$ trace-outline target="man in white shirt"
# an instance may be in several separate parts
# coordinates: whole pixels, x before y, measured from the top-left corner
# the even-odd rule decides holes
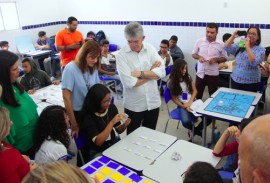
[[[127,129],[127,134],[131,133],[141,125],[152,129],[156,128],[159,112],[159,108],[161,104],[161,101],[157,85],[157,79],[165,77],[165,68],[163,59],[159,56],[155,48],[151,45],[143,42],[145,37],[144,32],[142,27],[139,23],[135,22],[131,22],[124,28],[125,36],[129,44],[122,48],[116,56],[117,64],[117,70],[119,74],[123,86],[124,108],[126,114],[128,114],[131,119],[131,122]]]

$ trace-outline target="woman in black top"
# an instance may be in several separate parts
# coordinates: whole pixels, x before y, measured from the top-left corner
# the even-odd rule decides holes
[[[125,114],[119,114],[117,109],[115,105],[111,103],[111,94],[108,88],[101,84],[94,84],[89,90],[83,104],[82,113],[82,122],[79,128],[83,130],[90,140],[89,146],[90,152],[90,160],[94,159],[98,155],[106,149],[121,139],[116,135],[115,131],[118,133],[122,133],[126,129],[129,124],[131,120],[128,118],[127,120]]]

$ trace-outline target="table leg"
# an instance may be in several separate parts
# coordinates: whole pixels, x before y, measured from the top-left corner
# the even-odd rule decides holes
[[[202,146],[204,146],[205,148],[206,144],[206,139],[207,125],[207,120],[205,115],[203,118],[203,130],[202,139],[203,137],[202,142]]]

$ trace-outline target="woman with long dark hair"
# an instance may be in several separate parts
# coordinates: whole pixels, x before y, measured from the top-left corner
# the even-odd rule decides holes
[[[35,138],[35,148],[36,152],[35,159],[35,163],[42,164],[54,161],[67,156],[67,150],[70,144],[70,138],[67,130],[69,127],[69,119],[66,112],[65,108],[57,105],[53,105],[45,108],[41,113],[38,121],[37,128],[37,132]]]
[[[121,139],[116,135],[115,131],[118,133],[122,133],[127,127],[130,123],[131,120],[124,114],[119,114],[117,108],[114,104],[111,104],[111,94],[109,89],[105,86],[101,84],[96,84],[90,88],[84,101],[81,116],[82,114],[82,122],[80,125],[80,129],[83,129],[87,136],[90,141],[89,146],[90,151],[89,153],[89,157],[86,157],[88,161],[94,159],[96,156],[101,154],[102,152],[115,143]],[[126,121],[119,122],[124,119]]]
[[[19,77],[19,59],[17,55],[11,52],[0,50],[0,82],[2,86],[3,90],[2,95],[0,99],[0,106],[7,108],[10,112],[10,117],[13,124],[11,127],[9,135],[3,140],[17,149],[23,154],[32,156],[34,152],[32,148],[34,143],[34,135],[36,127],[36,123],[38,119],[37,106],[21,85],[17,81]]]
[[[190,112],[192,111],[190,107],[193,102],[194,101],[197,94],[197,90],[193,81],[191,77],[188,72],[187,62],[186,61],[181,59],[177,59],[176,61],[175,59],[170,75],[170,79],[168,85],[170,92],[172,100],[177,106],[180,114],[180,118],[183,126],[188,129],[189,129],[189,140],[191,140],[191,137],[192,123],[196,121],[198,119]],[[202,123],[194,129],[194,135],[202,135]]]
[[[239,37],[238,32],[239,31],[235,31],[229,39],[225,42],[226,46],[225,50],[229,53],[235,55],[235,64],[234,69],[231,75],[232,81],[231,79],[231,84],[232,88],[247,91],[256,92],[259,90],[259,86],[261,79],[261,73],[258,65],[263,61],[264,57],[265,49],[260,45],[261,41],[261,33],[258,27],[251,26],[247,31],[247,35],[245,39],[241,41],[245,44],[232,44],[235,38]]]

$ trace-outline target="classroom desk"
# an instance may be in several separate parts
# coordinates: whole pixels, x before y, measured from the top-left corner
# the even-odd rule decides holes
[[[141,171],[150,164],[158,157],[178,139],[173,136],[157,131],[144,127],[140,127],[134,131],[125,138],[115,144],[103,152],[103,154],[111,159],[116,161],[127,166],[128,167],[133,169],[137,171]]]
[[[30,94],[30,96],[38,106],[38,112],[40,113],[46,106],[53,105],[59,105],[65,108],[63,99],[62,94],[61,84],[59,85],[50,85],[46,87],[40,89],[35,92],[34,94]]]
[[[206,134],[207,128],[206,121],[206,117],[210,117],[216,119],[218,119],[222,121],[230,122],[239,123],[245,118],[249,118],[254,110],[256,105],[257,105],[262,95],[263,94],[258,93],[245,91],[228,88],[226,88],[220,87],[215,93],[210,96],[214,98],[209,98],[204,102],[202,106],[201,106],[195,111],[198,113],[203,114],[204,118],[203,119],[204,128],[203,133],[203,138],[202,145],[205,146],[206,144]],[[254,98],[250,106],[248,106],[248,109],[244,117],[234,116],[232,115],[234,114],[224,114],[207,110],[204,109],[215,99],[215,98],[219,93],[220,92],[228,92],[232,94],[241,94],[245,95],[254,96]],[[232,107],[236,108],[241,109],[241,104],[233,104],[234,106]],[[224,103],[226,103],[226,98],[224,98]]]
[[[122,165],[119,164],[104,156],[100,156],[89,162],[80,168],[82,169],[90,175],[90,177],[97,176],[102,183],[130,183],[134,182],[139,183],[155,183],[155,181],[153,181],[146,177],[142,176],[140,176],[135,172]]]
[[[183,174],[187,169],[192,164],[197,161],[202,161],[207,162],[211,164],[215,167],[222,158],[216,157],[212,154],[212,150],[183,140],[178,140],[161,155],[156,160],[154,163],[146,167],[143,171],[143,175],[161,183],[181,183]],[[175,152],[179,153],[181,157],[179,160],[173,160],[171,155]]]

